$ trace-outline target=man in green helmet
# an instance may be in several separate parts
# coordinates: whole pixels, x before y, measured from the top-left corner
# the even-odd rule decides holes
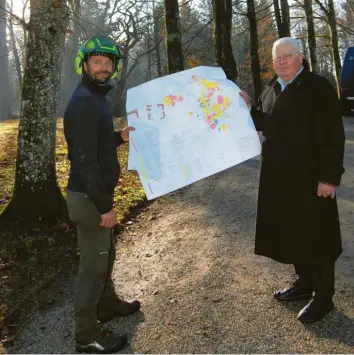
[[[108,36],[98,35],[90,38],[80,47],[75,63],[77,73],[82,76],[82,80],[77,87],[69,102],[64,115],[64,132],[68,147],[68,155],[71,165],[67,189],[67,205],[70,218],[76,223],[80,254],[79,270],[75,303],[76,331],[76,351],[83,352],[111,353],[122,349],[126,344],[127,338],[102,331],[100,324],[117,316],[127,316],[139,310],[140,301],[128,302],[120,299],[116,295],[111,275],[115,258],[115,243],[111,229],[117,222],[117,216],[113,206],[113,193],[121,173],[116,148],[129,140],[129,132],[135,128],[127,127],[120,131],[114,131],[111,110],[106,95],[112,87],[107,82],[116,76],[120,69],[121,56],[117,45]]]

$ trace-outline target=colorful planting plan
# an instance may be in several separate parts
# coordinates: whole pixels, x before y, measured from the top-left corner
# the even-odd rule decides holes
[[[225,74],[221,68],[202,66],[153,80],[128,90],[127,95],[127,107],[128,124],[136,128],[135,132],[130,132],[128,170],[137,170],[148,199],[152,199],[178,189],[254,157],[260,154],[261,147],[260,142],[248,109],[239,94],[240,90],[236,84],[226,79]]]

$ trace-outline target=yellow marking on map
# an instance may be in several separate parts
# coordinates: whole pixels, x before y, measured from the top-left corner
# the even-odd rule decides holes
[[[181,166],[182,171],[184,174],[187,180],[189,179],[188,174],[184,166]]]
[[[212,89],[217,87],[218,85],[218,83],[217,82],[213,82],[208,80],[204,78],[201,82],[203,86],[207,89]]]
[[[148,178],[145,168],[141,159],[140,155],[138,155],[138,159],[142,170],[144,176],[147,181],[148,179]]]
[[[221,109],[221,108],[220,104],[215,103],[213,104],[212,105],[212,110],[216,113],[218,113]]]

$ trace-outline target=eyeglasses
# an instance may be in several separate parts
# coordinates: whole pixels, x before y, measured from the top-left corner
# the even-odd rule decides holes
[[[274,63],[275,62],[280,62],[282,58],[284,62],[285,61],[289,61],[294,55],[300,53],[298,52],[293,52],[295,53],[291,53],[278,56],[273,58]]]

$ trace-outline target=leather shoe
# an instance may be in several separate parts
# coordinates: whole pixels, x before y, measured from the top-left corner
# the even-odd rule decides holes
[[[128,341],[126,335],[121,335],[121,336],[113,334],[110,332],[101,331],[103,332],[99,335],[86,340],[76,340],[76,351],[82,353],[82,352],[87,353],[114,353],[123,349],[126,345]]]
[[[334,305],[332,300],[328,301],[324,301],[313,298],[300,312],[297,317],[301,322],[306,323],[311,323],[319,321],[323,319],[328,313],[334,309]]]
[[[311,289],[298,288],[298,287],[293,286],[289,288],[288,289],[276,291],[274,294],[274,298],[280,301],[288,301],[303,300],[307,300],[311,299],[312,295],[312,293]]]
[[[123,317],[128,316],[136,312],[140,309],[140,303],[137,299],[131,302],[125,301],[118,298],[117,298],[113,305],[109,305],[108,304],[109,308],[103,310],[101,309],[98,310],[98,318],[101,323],[104,323],[109,321],[116,317]]]

